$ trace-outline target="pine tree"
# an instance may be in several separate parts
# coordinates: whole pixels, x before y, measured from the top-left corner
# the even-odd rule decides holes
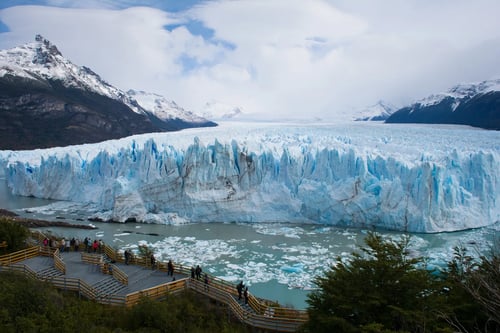
[[[410,258],[408,254],[408,244],[410,239],[407,235],[399,241],[385,240],[378,234],[373,232],[368,234],[365,240],[366,246],[353,253],[350,259],[337,258],[338,263],[334,265],[322,276],[316,278],[315,283],[318,287],[317,291],[310,294],[307,301],[309,305],[308,311],[310,319],[303,330],[317,333],[322,332],[425,332],[438,331],[440,325],[434,310],[438,303],[439,295],[434,275],[423,268],[424,258]]]

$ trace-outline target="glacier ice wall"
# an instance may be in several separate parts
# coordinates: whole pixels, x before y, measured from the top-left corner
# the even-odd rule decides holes
[[[10,154],[5,171],[9,186],[15,194],[96,204],[103,210],[101,217],[118,221],[134,220],[148,222],[173,223],[177,220],[201,222],[308,222],[357,227],[375,227],[416,232],[453,231],[492,224],[499,220],[500,161],[498,143],[489,150],[486,142],[479,148],[454,132],[440,137],[448,142],[444,144],[425,138],[427,132],[412,134],[406,130],[399,133],[366,134],[360,130],[338,134],[331,128],[287,129],[273,127],[242,135],[217,132],[210,136],[194,131],[138,136],[102,144]],[[468,142],[470,148],[457,147],[454,136]],[[494,133],[493,140],[500,138]]]

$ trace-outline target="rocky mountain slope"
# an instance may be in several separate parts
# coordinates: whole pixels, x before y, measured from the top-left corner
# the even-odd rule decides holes
[[[150,110],[138,103],[132,96],[109,84],[88,68],[75,65],[61,55],[57,47],[38,34],[34,42],[7,50],[0,50],[0,150],[16,150],[42,148],[96,142],[149,132],[173,131],[193,127],[216,126],[215,123],[181,110],[170,117],[166,116],[164,110],[157,115],[156,110]]]
[[[396,111],[396,107],[387,102],[381,100],[375,104],[367,107],[358,111],[354,115],[354,121],[382,121],[388,119],[391,114]]]
[[[500,130],[500,79],[468,84],[462,84],[454,87],[445,93],[430,96],[426,98],[416,102],[409,106],[400,109],[391,115],[386,121],[388,123],[421,123],[444,124],[456,124],[467,125],[489,129]]]

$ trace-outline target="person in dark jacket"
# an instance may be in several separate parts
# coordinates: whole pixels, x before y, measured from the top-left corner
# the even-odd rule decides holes
[[[153,253],[152,255],[151,253],[151,255],[150,259],[151,265],[152,270],[154,270],[156,265],[156,260]]]
[[[248,287],[245,287],[244,294],[245,305],[246,304],[248,304]]]
[[[242,298],[242,293],[245,287],[245,284],[244,286],[243,281],[240,281],[240,282],[237,286],[236,288],[238,292],[238,300],[241,300]]]
[[[174,266],[172,260],[169,260],[167,266],[167,275],[173,276],[174,272]]]

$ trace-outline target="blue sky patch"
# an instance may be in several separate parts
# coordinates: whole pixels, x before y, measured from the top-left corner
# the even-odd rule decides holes
[[[172,31],[181,26],[184,26],[192,35],[199,36],[203,37],[205,40],[209,40],[213,38],[214,34],[214,30],[207,27],[203,24],[203,22],[196,20],[192,20],[188,22],[183,24],[177,24],[167,25],[166,24],[165,29],[169,31]]]
[[[28,5],[46,5],[46,1],[26,0],[3,0],[1,1],[0,2],[0,9],[2,9],[15,6]]]
[[[102,0],[101,3],[102,7],[119,9],[123,9],[132,7],[141,6],[151,7],[170,12],[181,12],[191,8],[196,5],[211,1],[209,0],[140,0]],[[0,9],[16,6],[29,5],[51,6],[65,8],[89,8],[88,4],[84,1],[79,2],[75,1],[63,1],[56,5],[48,0],[2,0],[0,3]]]
[[[236,49],[236,45],[224,40],[214,38],[215,34],[214,30],[205,26],[201,21],[196,20],[192,20],[186,23],[167,25],[163,27],[168,31],[172,31],[179,27],[184,26],[192,35],[196,36],[200,36],[209,43],[221,46],[228,50],[232,50]]]
[[[0,33],[6,32],[10,31],[7,25],[5,25],[1,20],[0,23]]]
[[[222,40],[218,39],[214,39],[213,42],[215,44],[223,46],[226,49],[230,50],[234,50],[236,49],[236,45],[227,41]]]
[[[182,66],[184,72],[188,72],[197,67],[198,65],[199,67],[199,63],[196,59],[196,58],[188,56],[187,54],[183,54],[182,56],[178,58],[178,59]]]

